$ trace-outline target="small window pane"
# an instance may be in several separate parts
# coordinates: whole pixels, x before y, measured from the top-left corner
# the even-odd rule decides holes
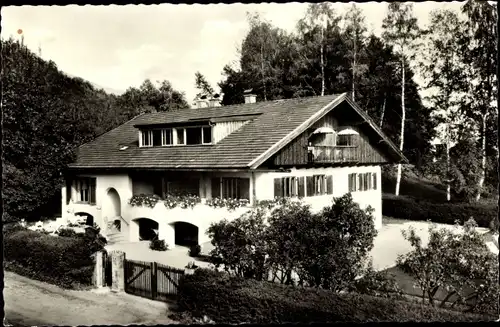
[[[186,144],[191,145],[201,144],[202,142],[201,128],[199,127],[195,128],[187,128],[186,131]]]
[[[153,130],[152,133],[153,142],[153,146],[160,146],[162,145],[161,134],[161,130]]]
[[[354,144],[354,136],[356,135],[338,135],[337,138],[337,146],[353,146]]]
[[[212,128],[210,127],[203,127],[203,143],[211,143],[212,141]]]
[[[162,130],[162,145],[171,145],[172,143],[172,129],[164,129],[166,130]]]
[[[177,144],[185,144],[184,135],[184,129],[180,128],[182,129],[177,129]]]

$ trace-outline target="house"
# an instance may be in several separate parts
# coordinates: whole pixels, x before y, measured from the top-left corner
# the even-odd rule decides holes
[[[171,246],[191,241],[200,244],[209,241],[205,232],[210,224],[223,218],[233,219],[245,212],[258,201],[271,200],[276,197],[302,197],[316,211],[331,203],[332,198],[350,192],[361,207],[373,206],[376,227],[381,228],[381,165],[406,162],[406,158],[366,114],[346,94],[262,102],[256,102],[254,95],[246,94],[244,104],[227,106],[212,106],[169,112],[160,112],[143,114],[81,146],[78,150],[76,161],[69,165],[66,174],[66,183],[62,190],[62,212],[66,215],[84,215],[101,227],[102,232],[114,241],[136,241],[150,237],[146,231],[153,230]],[[131,205],[129,200],[141,194],[154,194],[163,198],[178,194],[192,194],[202,199],[192,208],[170,207],[161,201],[151,207]],[[214,198],[247,199],[249,204],[231,211],[224,207],[211,207]]]

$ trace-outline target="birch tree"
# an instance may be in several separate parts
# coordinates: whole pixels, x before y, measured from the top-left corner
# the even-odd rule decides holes
[[[329,26],[339,21],[329,3],[324,2],[322,3],[318,3],[310,4],[307,10],[305,17],[298,22],[297,27],[305,42],[305,47],[319,48],[320,52],[320,68],[321,88],[320,95],[324,97],[326,86],[325,70],[326,62],[325,55],[326,37],[325,39],[326,30]],[[302,51],[303,56],[307,61],[311,60],[304,53],[308,53],[307,49],[306,51]],[[310,40],[306,41],[305,34],[310,34],[311,36]]]
[[[458,110],[459,99],[464,96],[459,87],[462,76],[462,72],[464,68],[459,59],[460,51],[459,44],[457,41],[462,32],[461,23],[456,13],[449,10],[438,10],[432,12],[426,40],[426,49],[422,52],[423,56],[423,60],[421,65],[426,84],[426,88],[433,93],[427,98],[434,109],[435,118],[439,120],[444,128],[445,156],[446,160],[445,183],[447,187],[447,201],[451,200],[451,190],[450,149],[453,143],[456,143],[456,136],[457,132],[456,128],[460,126]]]
[[[363,15],[361,10],[354,4],[352,5],[344,16],[344,36],[345,42],[348,46],[348,50],[346,54],[351,64],[351,87],[352,99],[356,100],[356,87],[358,79],[367,71],[368,67],[364,61],[365,57],[365,35],[367,31],[365,23],[365,18]]]
[[[498,116],[497,97],[497,79],[496,72],[498,63],[497,59],[498,39],[498,16],[496,4],[491,4],[485,1],[469,0],[462,8],[463,13],[468,17],[465,24],[466,31],[463,35],[462,42],[463,46],[462,59],[468,68],[466,72],[467,78],[463,80],[469,96],[462,106],[462,113],[476,124],[479,134],[481,158],[481,170],[477,185],[476,201],[480,200],[486,176],[487,162],[487,137],[489,128],[488,123],[496,121]],[[498,148],[495,155],[498,161]]]
[[[413,14],[413,6],[410,4],[405,4],[398,2],[389,3],[387,16],[384,18],[382,27],[383,31],[382,36],[387,43],[393,46],[400,58],[401,62],[401,117],[400,140],[399,148],[403,152],[404,144],[404,135],[406,115],[405,104],[405,85],[406,81],[405,76],[406,64],[411,62],[414,57],[414,52],[417,46],[417,41],[420,36],[420,30],[417,24],[417,20]],[[402,164],[398,163],[397,176],[395,191],[395,195],[399,196],[401,177]]]

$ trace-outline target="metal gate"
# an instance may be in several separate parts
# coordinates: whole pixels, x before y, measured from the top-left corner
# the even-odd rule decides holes
[[[104,278],[104,286],[107,287],[111,287],[112,285],[112,262],[111,257],[107,252],[103,252],[103,258]]]
[[[179,280],[184,273],[184,270],[171,267],[153,262],[146,262],[131,260],[125,260],[124,268],[125,270],[125,292],[155,300],[165,301],[173,297],[177,294],[177,289]]]

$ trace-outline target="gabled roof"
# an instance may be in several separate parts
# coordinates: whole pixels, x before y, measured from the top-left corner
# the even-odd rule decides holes
[[[339,104],[348,100],[346,94],[312,97],[282,100],[219,107],[196,109],[187,109],[171,112],[160,112],[141,115],[79,147],[76,161],[68,166],[71,168],[94,168],[98,169],[121,168],[129,168],[144,169],[148,168],[167,169],[227,169],[256,168],[290,141]],[[251,121],[213,145],[200,145],[138,148],[138,130],[135,126],[187,123],[195,121],[208,121],[217,122],[236,119],[243,117]],[[387,141],[395,156],[401,160],[406,160],[399,150],[387,138],[359,107],[353,106],[354,110],[359,111],[370,120],[370,126]],[[119,150],[124,146],[128,146],[125,150]]]

